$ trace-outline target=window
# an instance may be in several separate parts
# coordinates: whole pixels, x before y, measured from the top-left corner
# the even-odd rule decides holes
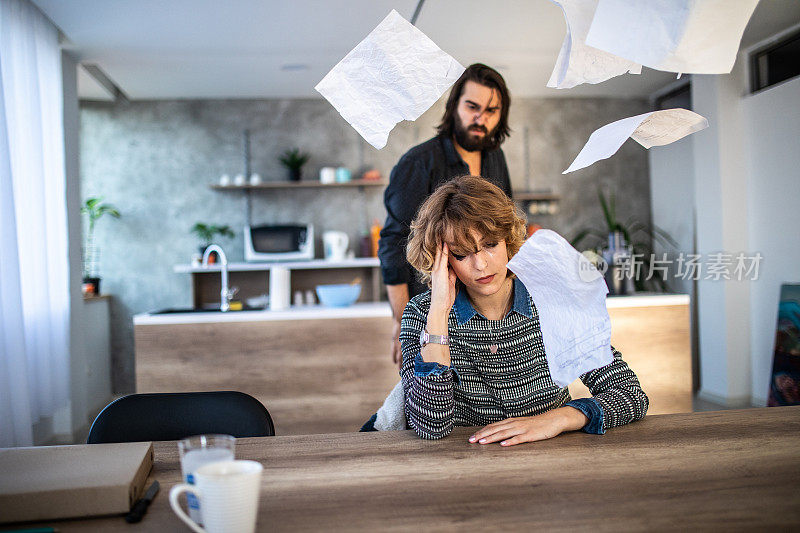
[[[796,31],[765,47],[751,53],[750,58],[751,80],[751,92],[755,92],[776,84],[800,74],[800,31]]]

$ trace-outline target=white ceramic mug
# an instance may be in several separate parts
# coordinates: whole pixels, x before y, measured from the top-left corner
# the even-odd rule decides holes
[[[261,478],[263,467],[259,462],[245,460],[236,460],[210,463],[200,467],[195,473],[195,485],[181,483],[171,488],[169,498],[171,507],[181,520],[197,533],[254,533],[256,524]],[[181,507],[178,500],[179,495],[184,492],[193,493],[200,501],[205,530],[192,520]]]
[[[349,237],[346,233],[339,231],[327,231],[323,233],[323,240],[325,259],[333,261],[341,261],[345,259],[347,254],[347,250],[349,245]]]
[[[321,183],[326,184],[334,183],[336,180],[336,168],[332,167],[323,167],[320,171],[320,179]]]

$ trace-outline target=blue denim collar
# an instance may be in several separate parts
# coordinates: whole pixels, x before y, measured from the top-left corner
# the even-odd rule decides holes
[[[533,313],[530,302],[529,294],[523,283],[518,278],[513,278],[514,288],[514,301],[511,311],[514,311],[529,318],[533,318]],[[466,292],[462,287],[456,296],[453,307],[456,314],[456,318],[459,325],[463,325],[473,317],[479,314],[471,304]]]

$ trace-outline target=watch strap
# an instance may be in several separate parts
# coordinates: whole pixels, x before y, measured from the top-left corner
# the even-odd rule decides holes
[[[421,346],[423,347],[428,344],[432,344],[449,345],[450,343],[448,335],[439,335],[429,334],[425,328],[421,335]]]

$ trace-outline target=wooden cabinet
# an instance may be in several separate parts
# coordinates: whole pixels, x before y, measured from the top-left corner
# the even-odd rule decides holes
[[[289,310],[284,313],[263,312],[248,317],[247,313],[229,313],[213,322],[195,323],[191,321],[213,320],[208,313],[187,317],[147,315],[135,318],[136,366],[137,392],[168,392],[214,390],[239,390],[257,397],[271,412],[279,435],[356,431],[378,408],[399,379],[398,369],[390,360],[389,344],[392,322],[388,303],[378,303],[333,310],[326,315],[314,311]],[[612,325],[612,342],[637,374],[650,400],[649,415],[692,411],[692,387],[688,296],[665,296],[609,298],[609,309]],[[579,382],[569,387],[576,398],[588,393]]]
[[[625,298],[633,305],[616,307],[611,304],[615,299],[609,298],[609,311],[612,327],[612,345],[622,353],[623,358],[636,373],[643,389],[650,399],[648,414],[692,412],[692,380],[689,300],[688,296],[676,295],[670,305],[652,305],[660,301],[669,303],[670,296],[655,296],[650,302],[636,305],[635,297],[619,297],[623,303]],[[585,386],[578,380],[569,386],[572,397],[588,397],[589,393]]]

